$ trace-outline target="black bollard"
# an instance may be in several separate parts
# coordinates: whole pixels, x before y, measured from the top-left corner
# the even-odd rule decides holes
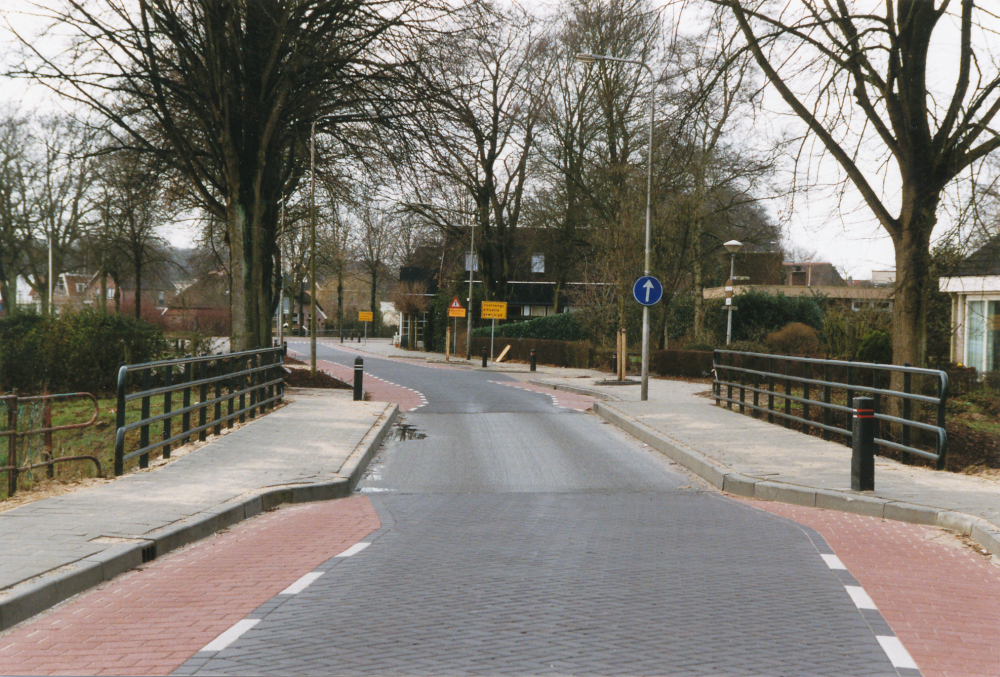
[[[854,401],[854,416],[852,444],[851,485],[853,491],[874,491],[874,468],[875,434],[876,422],[874,408],[874,399],[866,397],[856,397]]]
[[[362,401],[363,369],[363,358],[357,357],[354,364],[354,380],[353,401]]]
[[[484,346],[484,348],[482,348],[482,367],[485,368],[487,367],[487,350]]]
[[[282,354],[283,356],[287,356],[288,349],[287,346],[287,341],[284,341],[282,347]]]
[[[535,373],[536,369],[536,350],[532,349],[530,352],[530,371]]]
[[[343,332],[340,332],[340,343],[343,344],[344,342],[344,337]]]
[[[617,365],[617,354],[613,354],[611,360],[611,370],[617,379],[618,368]]]

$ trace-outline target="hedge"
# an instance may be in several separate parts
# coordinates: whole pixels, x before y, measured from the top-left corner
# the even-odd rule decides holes
[[[511,346],[504,360],[529,362],[531,349],[536,350],[536,360],[538,364],[563,367],[586,368],[591,367],[592,351],[590,343],[586,341],[564,341],[529,339],[512,339],[505,338],[494,340],[493,358],[497,358],[507,345]],[[472,358],[480,357],[484,348],[489,353],[491,339],[473,336],[471,343]]]
[[[516,322],[498,325],[495,333],[496,337],[523,339],[535,339],[561,341],[585,341],[590,338],[573,313],[562,313],[520,322]],[[489,337],[492,329],[489,325],[473,330],[472,337]]]
[[[94,393],[114,389],[118,366],[123,362],[134,363],[153,360],[168,347],[159,328],[128,315],[107,314],[88,308],[77,312],[66,312],[58,318],[41,316],[31,311],[20,311],[0,320],[0,393],[16,389],[25,395],[47,389],[52,392],[86,391]]]

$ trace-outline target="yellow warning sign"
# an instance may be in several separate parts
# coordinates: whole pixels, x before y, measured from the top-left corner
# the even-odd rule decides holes
[[[497,302],[483,301],[481,311],[481,319],[492,319],[503,320],[507,319],[507,302]]]
[[[358,316],[358,321],[365,322],[373,322],[373,312],[369,311],[359,311]]]

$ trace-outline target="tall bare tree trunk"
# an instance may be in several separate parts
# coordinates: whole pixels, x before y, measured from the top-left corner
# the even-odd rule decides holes
[[[236,200],[228,209],[228,229],[230,249],[232,282],[230,295],[231,311],[231,346],[234,351],[243,351],[250,348],[252,338],[248,331],[249,326],[248,321],[252,316],[248,296],[252,294],[250,274],[244,262],[248,243],[245,238],[246,223],[243,205]]]

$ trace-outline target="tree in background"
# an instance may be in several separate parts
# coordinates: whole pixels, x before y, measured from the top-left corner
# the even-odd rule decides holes
[[[105,274],[116,268],[116,310],[120,302],[121,265],[115,265],[115,257],[126,263],[128,274],[134,282],[135,299],[133,311],[136,318],[142,317],[142,298],[143,286],[153,264],[166,262],[165,250],[168,244],[159,233],[167,218],[162,174],[156,166],[148,163],[151,158],[132,150],[123,150],[103,156],[98,171],[99,194],[96,198],[96,209],[99,220],[94,229],[100,244],[100,271],[103,292]],[[102,293],[100,306],[106,309],[106,293]]]
[[[24,263],[24,238],[29,229],[30,213],[27,184],[34,168],[29,157],[27,144],[30,137],[28,118],[8,109],[0,120],[0,306],[8,313],[16,310],[16,279],[21,274]]]
[[[157,157],[169,171],[186,181],[203,209],[224,225],[232,278],[233,348],[254,348],[270,342],[274,257],[278,233],[278,209],[283,197],[294,190],[303,174],[307,138],[314,121],[317,128],[349,144],[354,124],[342,124],[356,112],[387,123],[412,103],[410,72],[416,43],[435,17],[446,16],[451,8],[423,0],[145,0],[135,5],[125,0],[65,0],[64,9],[43,10],[57,34],[68,35],[75,48],[51,55],[41,51],[46,42],[20,36],[27,54],[22,73],[49,83],[68,97],[99,112],[119,144]]]
[[[1000,70],[990,47],[994,32],[982,23],[996,20],[989,3],[964,0],[959,4],[943,1],[892,0],[854,11],[844,2],[806,0],[779,8],[768,3],[733,0],[709,0],[731,19],[775,91],[803,122],[824,151],[834,158],[893,242],[896,261],[896,282],[892,336],[894,362],[921,365],[926,363],[927,315],[932,279],[930,242],[944,190],[967,169],[974,166],[1000,145],[993,123],[1000,110]],[[888,165],[890,159],[901,186],[898,197],[872,182],[864,161]],[[954,78],[939,78],[930,69],[948,68]]]
[[[488,299],[507,299],[507,283],[513,273],[514,241],[520,221],[530,159],[535,150],[535,138],[544,107],[548,78],[552,63],[548,39],[537,20],[519,7],[503,8],[487,1],[475,5],[462,32],[443,36],[431,45],[421,67],[421,76],[435,95],[424,100],[417,130],[421,151],[414,157],[417,167],[412,184],[415,199],[408,208],[433,223],[454,224],[448,213],[455,205],[447,203],[447,196],[457,186],[471,199],[475,221],[477,245],[485,294]]]

